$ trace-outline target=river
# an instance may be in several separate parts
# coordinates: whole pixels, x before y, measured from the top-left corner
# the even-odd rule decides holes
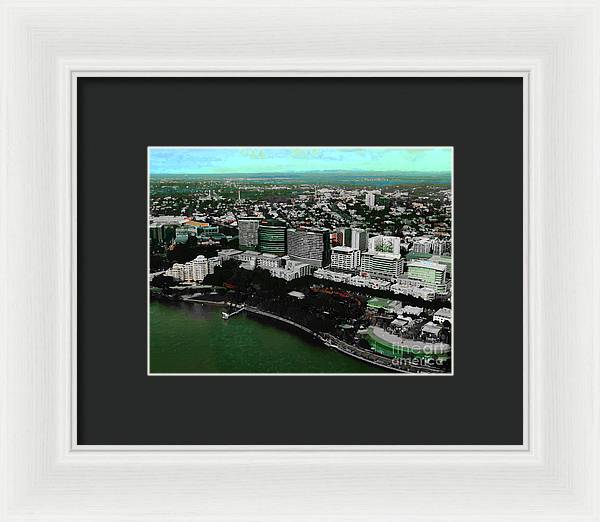
[[[150,305],[150,357],[151,373],[388,373],[385,369],[374,366],[328,348],[290,326],[248,315],[244,311],[227,320],[221,318],[223,307],[215,305],[205,305],[194,303],[168,303],[152,301]]]

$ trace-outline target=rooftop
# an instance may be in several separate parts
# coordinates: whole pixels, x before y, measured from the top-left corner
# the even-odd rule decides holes
[[[387,252],[384,252],[376,251],[374,252],[364,252],[363,251],[362,256],[370,256],[389,259],[401,259],[401,254],[395,254]]]
[[[412,315],[419,315],[423,312],[423,308],[414,306],[405,306],[402,311],[407,314]]]
[[[443,271],[447,269],[446,265],[429,261],[417,260],[419,261],[411,261],[408,263],[408,267],[425,268]]]
[[[436,315],[444,317],[451,318],[452,317],[452,313],[451,309],[443,307],[436,311],[435,314]]]
[[[331,251],[334,252],[350,253],[351,252],[357,251],[357,250],[347,246],[334,246],[336,247],[332,247]]]
[[[442,330],[442,326],[432,322],[428,322],[423,326],[422,331],[422,332],[429,333],[435,335],[440,334],[438,333]]]
[[[367,302],[367,306],[377,308],[393,309],[402,304],[398,301],[389,299],[374,297]]]

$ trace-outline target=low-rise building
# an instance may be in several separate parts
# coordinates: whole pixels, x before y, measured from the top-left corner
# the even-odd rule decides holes
[[[390,288],[391,284],[390,282],[385,280],[367,277],[359,276],[354,276],[347,282],[355,286],[363,287],[380,290],[385,290]]]
[[[418,282],[423,286],[433,289],[436,293],[443,294],[447,293],[448,289],[447,273],[447,269],[446,265],[429,261],[412,261],[408,263],[407,278]]]
[[[352,278],[352,274],[348,273],[338,272],[321,268],[314,271],[313,276],[319,279],[326,279],[331,280],[335,282],[348,282]]]
[[[283,266],[283,261],[282,257],[272,254],[261,254],[256,257],[256,265],[262,268],[277,268]]]
[[[430,321],[425,324],[422,328],[421,332],[421,336],[425,339],[430,340],[437,340],[443,327],[438,324]]]
[[[375,297],[370,299],[367,303],[367,308],[374,310],[380,310],[382,309],[390,313],[398,313],[402,308],[402,303],[399,301],[388,299]]]
[[[433,321],[443,324],[445,320],[452,324],[452,310],[448,308],[443,307],[436,311],[434,315],[433,316]]]
[[[423,312],[425,310],[421,307],[411,306],[410,305],[404,307],[401,312],[403,314],[416,317],[420,316]]]
[[[224,249],[217,252],[218,257],[223,261],[229,260],[242,253],[242,251],[241,250],[231,249]]]
[[[196,227],[184,225],[176,228],[175,242],[181,244],[186,243],[191,236],[196,236],[197,232]]]
[[[285,265],[274,267],[268,269],[272,276],[289,281],[310,275],[314,268],[312,265],[291,260],[289,258],[285,260]]]
[[[425,300],[433,300],[436,296],[436,292],[429,288],[420,286],[418,282],[404,278],[400,278],[398,282],[392,285],[390,289],[393,293],[421,298]]]

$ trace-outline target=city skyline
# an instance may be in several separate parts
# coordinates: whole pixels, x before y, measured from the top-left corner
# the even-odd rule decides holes
[[[453,337],[452,216],[452,148],[309,148],[303,147],[185,148],[151,148],[154,170],[203,167],[212,174],[149,176],[148,230],[150,334],[148,349],[148,373],[160,375],[382,374],[451,374]],[[451,172],[397,172],[403,165],[415,169],[449,166]]]
[[[148,147],[149,176],[183,175],[228,175],[295,174],[322,172],[337,172],[360,173],[373,172],[384,173],[388,176],[435,173],[446,173],[449,178],[452,171],[453,147],[202,147]]]

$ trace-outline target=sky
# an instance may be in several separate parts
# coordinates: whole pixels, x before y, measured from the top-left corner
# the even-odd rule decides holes
[[[364,147],[360,148],[320,147],[197,147],[172,148],[151,147],[149,151],[150,174],[240,174],[316,172],[321,171],[374,172],[448,172],[452,171],[452,147],[419,148],[401,147]]]

